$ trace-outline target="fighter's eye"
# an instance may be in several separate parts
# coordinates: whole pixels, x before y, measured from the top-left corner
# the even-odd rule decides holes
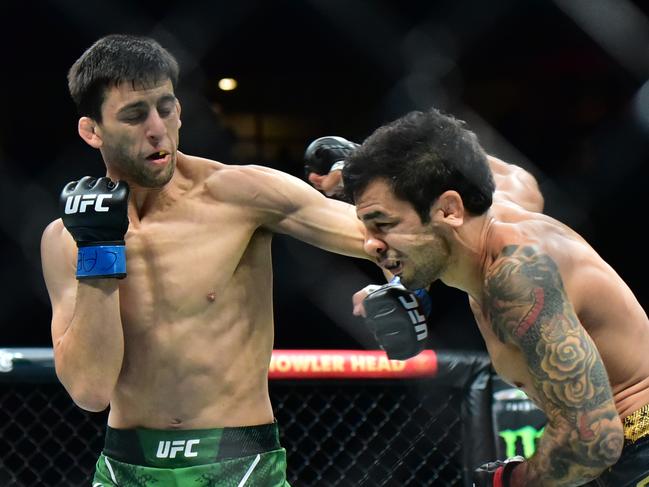
[[[374,224],[374,225],[377,230],[383,231],[390,228],[395,225],[392,223],[382,222],[378,222]]]
[[[146,117],[146,113],[140,112],[134,112],[132,113],[124,114],[121,118],[124,122],[129,123],[137,123],[143,121]]]

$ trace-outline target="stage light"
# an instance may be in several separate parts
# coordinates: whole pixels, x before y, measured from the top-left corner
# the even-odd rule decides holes
[[[219,80],[218,85],[219,88],[224,91],[231,91],[237,88],[238,84],[235,78],[223,78]]]

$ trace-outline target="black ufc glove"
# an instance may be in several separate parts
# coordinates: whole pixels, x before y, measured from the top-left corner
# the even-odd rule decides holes
[[[509,487],[511,474],[515,467],[524,461],[523,456],[514,456],[503,461],[499,460],[483,464],[474,471],[473,480],[473,487]]]
[[[370,292],[363,302],[366,314],[366,321],[371,328],[380,346],[387,354],[389,359],[405,360],[419,354],[425,347],[428,331],[426,319],[422,309],[414,293],[408,290],[398,282],[392,282],[381,286]]]
[[[63,188],[60,198],[60,207],[63,223],[78,245],[77,278],[126,278],[125,244],[124,236],[128,228],[127,206],[129,191],[128,184],[123,181],[113,182],[108,177],[94,178],[87,176],[80,180],[70,182]]]
[[[314,140],[307,148],[304,155],[305,163],[305,172],[307,176],[311,172],[321,175],[325,175],[332,171],[341,170],[344,165],[344,160],[360,145],[337,136],[325,136]]]

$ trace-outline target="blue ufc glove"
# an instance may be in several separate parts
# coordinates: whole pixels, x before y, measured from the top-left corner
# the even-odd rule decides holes
[[[76,275],[77,279],[98,278],[126,278],[126,260],[124,236],[128,228],[127,208],[129,192],[129,185],[123,181],[114,182],[107,177],[95,178],[87,176],[79,180],[70,182],[63,188],[60,198],[60,207],[63,224],[76,241],[78,249],[77,271]]]
[[[425,288],[421,288],[412,291],[418,299],[419,303],[422,308],[425,317],[429,317],[432,311],[432,300],[428,292]],[[399,276],[395,276],[388,282],[393,283],[400,284],[400,280]]]
[[[363,302],[366,315],[366,322],[389,359],[404,360],[415,356],[424,350],[428,333],[427,322],[421,306],[415,294],[407,289],[398,281],[394,281],[381,286],[373,287]]]

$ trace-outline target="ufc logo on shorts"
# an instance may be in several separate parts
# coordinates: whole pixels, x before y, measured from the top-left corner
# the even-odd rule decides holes
[[[85,213],[89,206],[94,206],[94,212],[109,212],[109,207],[103,205],[104,200],[112,198],[113,194],[85,194],[83,195],[68,196],[66,200],[65,210],[65,214]]]
[[[399,296],[399,300],[404,308],[406,309],[417,334],[417,340],[421,341],[427,338],[427,326],[425,317],[419,313],[419,304],[415,296],[411,294],[409,302],[404,296]]]
[[[198,456],[198,452],[192,451],[192,448],[200,443],[200,439],[192,439],[188,440],[159,441],[156,457],[159,458],[176,458],[177,454],[182,452],[183,456],[187,458]]]

